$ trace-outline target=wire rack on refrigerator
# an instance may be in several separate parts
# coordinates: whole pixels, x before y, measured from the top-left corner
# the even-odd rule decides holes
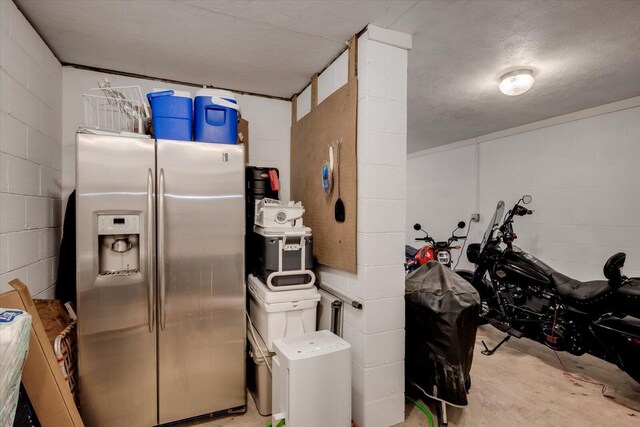
[[[145,127],[150,117],[148,109],[139,86],[133,86],[111,87],[108,80],[104,79],[98,83],[100,87],[89,90],[92,92],[83,95],[84,111],[84,120],[83,131],[98,131],[121,134],[126,133],[133,133],[145,136]]]

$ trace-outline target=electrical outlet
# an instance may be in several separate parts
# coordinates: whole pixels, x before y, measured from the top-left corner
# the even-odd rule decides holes
[[[475,213],[471,215],[471,221],[478,222],[480,221],[480,215],[479,213]]]

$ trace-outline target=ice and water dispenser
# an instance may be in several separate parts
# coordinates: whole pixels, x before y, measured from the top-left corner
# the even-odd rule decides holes
[[[139,272],[140,252],[140,219],[139,215],[132,214],[122,215],[102,214],[98,215],[99,275],[103,276],[122,275],[132,274]]]

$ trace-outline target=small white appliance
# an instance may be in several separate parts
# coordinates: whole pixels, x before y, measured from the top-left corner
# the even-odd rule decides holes
[[[273,351],[273,340],[280,338],[304,334],[316,330],[316,313],[317,305],[320,299],[320,295],[316,287],[283,291],[272,291],[254,275],[248,275],[248,289],[250,296],[250,318],[256,329],[264,341],[269,351]]]
[[[273,375],[272,396],[272,425],[276,426],[284,419],[287,427],[351,427],[351,345],[341,338],[326,330],[274,340],[275,355],[272,360]]]
[[[291,201],[287,202],[268,198],[264,198],[258,202],[255,207],[255,225],[262,227],[289,228],[299,228],[303,227],[303,222],[302,217],[305,211],[301,203]]]

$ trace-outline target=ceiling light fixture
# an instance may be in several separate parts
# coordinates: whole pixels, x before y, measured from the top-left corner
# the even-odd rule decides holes
[[[500,91],[505,95],[512,96],[520,95],[528,91],[532,86],[534,82],[534,79],[532,70],[526,69],[520,69],[505,74],[501,77],[499,87]]]

